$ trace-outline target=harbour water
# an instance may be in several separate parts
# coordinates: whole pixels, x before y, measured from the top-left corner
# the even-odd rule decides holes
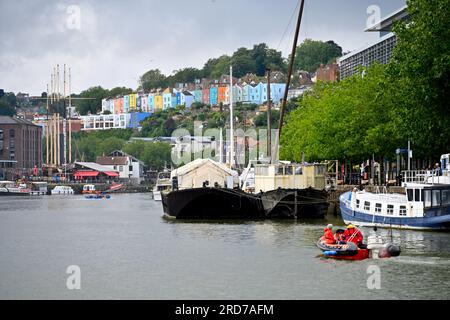
[[[0,198],[0,299],[290,299],[450,299],[450,233],[394,230],[392,234],[393,240],[402,246],[401,257],[380,260],[348,261],[327,260],[319,256],[320,252],[315,244],[325,224],[343,225],[339,218],[331,217],[325,221],[209,221],[185,222],[164,220],[160,202],[154,202],[149,194],[118,194],[107,200],[88,200],[80,196],[57,197],[51,196],[23,198],[7,197]],[[81,274],[81,290],[69,290],[66,285],[67,268],[72,265],[80,266]],[[373,269],[380,271],[380,289],[368,287]],[[389,230],[380,230],[383,235],[388,235]],[[364,235],[368,235],[369,229],[363,228]]]

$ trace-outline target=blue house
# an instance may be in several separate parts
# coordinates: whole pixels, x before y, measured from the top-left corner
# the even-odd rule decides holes
[[[173,91],[168,88],[163,92],[163,110],[165,110],[169,108],[175,108],[177,104],[177,95],[171,92]]]
[[[210,101],[209,101],[211,106],[216,106],[218,103],[218,90],[217,86],[211,86],[210,89],[209,94],[210,92]]]
[[[186,108],[190,108],[192,104],[193,104],[195,99],[193,95],[188,91],[183,91],[182,93],[183,99],[181,100],[184,100],[184,104]]]
[[[286,85],[285,83],[271,83],[270,88],[271,86],[271,99],[273,104],[276,105],[280,104],[284,96]]]
[[[152,93],[151,92],[148,96],[147,105],[148,103],[148,110],[152,113],[156,112],[155,111],[154,94]]]
[[[130,110],[130,96],[128,95],[124,95],[123,100],[123,111],[124,113],[128,113]]]

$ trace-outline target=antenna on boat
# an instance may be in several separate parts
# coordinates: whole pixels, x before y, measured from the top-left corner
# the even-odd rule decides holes
[[[287,81],[285,90],[284,95],[280,109],[280,116],[279,121],[278,134],[276,137],[276,148],[275,154],[278,155],[279,151],[279,143],[281,136],[282,129],[284,118],[285,107],[287,102],[288,92],[291,80],[293,66],[293,62],[294,62],[297,44],[303,12],[305,0],[302,0],[300,6],[299,13],[297,21],[295,33],[292,49],[290,57],[288,72]],[[273,163],[273,157],[271,157],[271,163]]]

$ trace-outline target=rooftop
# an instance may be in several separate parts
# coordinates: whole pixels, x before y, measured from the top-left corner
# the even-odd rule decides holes
[[[401,8],[391,13],[385,17],[380,19],[380,21],[369,27],[364,30],[364,31],[368,32],[381,31],[391,32],[394,21],[403,20],[408,19],[409,15],[407,11],[407,7],[406,5]]]
[[[15,117],[4,116],[0,116],[0,124],[22,124],[24,125],[37,126],[31,122],[27,120]]]

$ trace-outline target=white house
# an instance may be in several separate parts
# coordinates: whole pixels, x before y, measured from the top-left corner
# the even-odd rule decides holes
[[[97,157],[97,163],[109,168],[115,170],[119,172],[119,178],[124,180],[128,180],[134,184],[140,184],[144,179],[144,163],[140,160],[124,152],[119,150],[115,150],[107,156],[101,156]]]

